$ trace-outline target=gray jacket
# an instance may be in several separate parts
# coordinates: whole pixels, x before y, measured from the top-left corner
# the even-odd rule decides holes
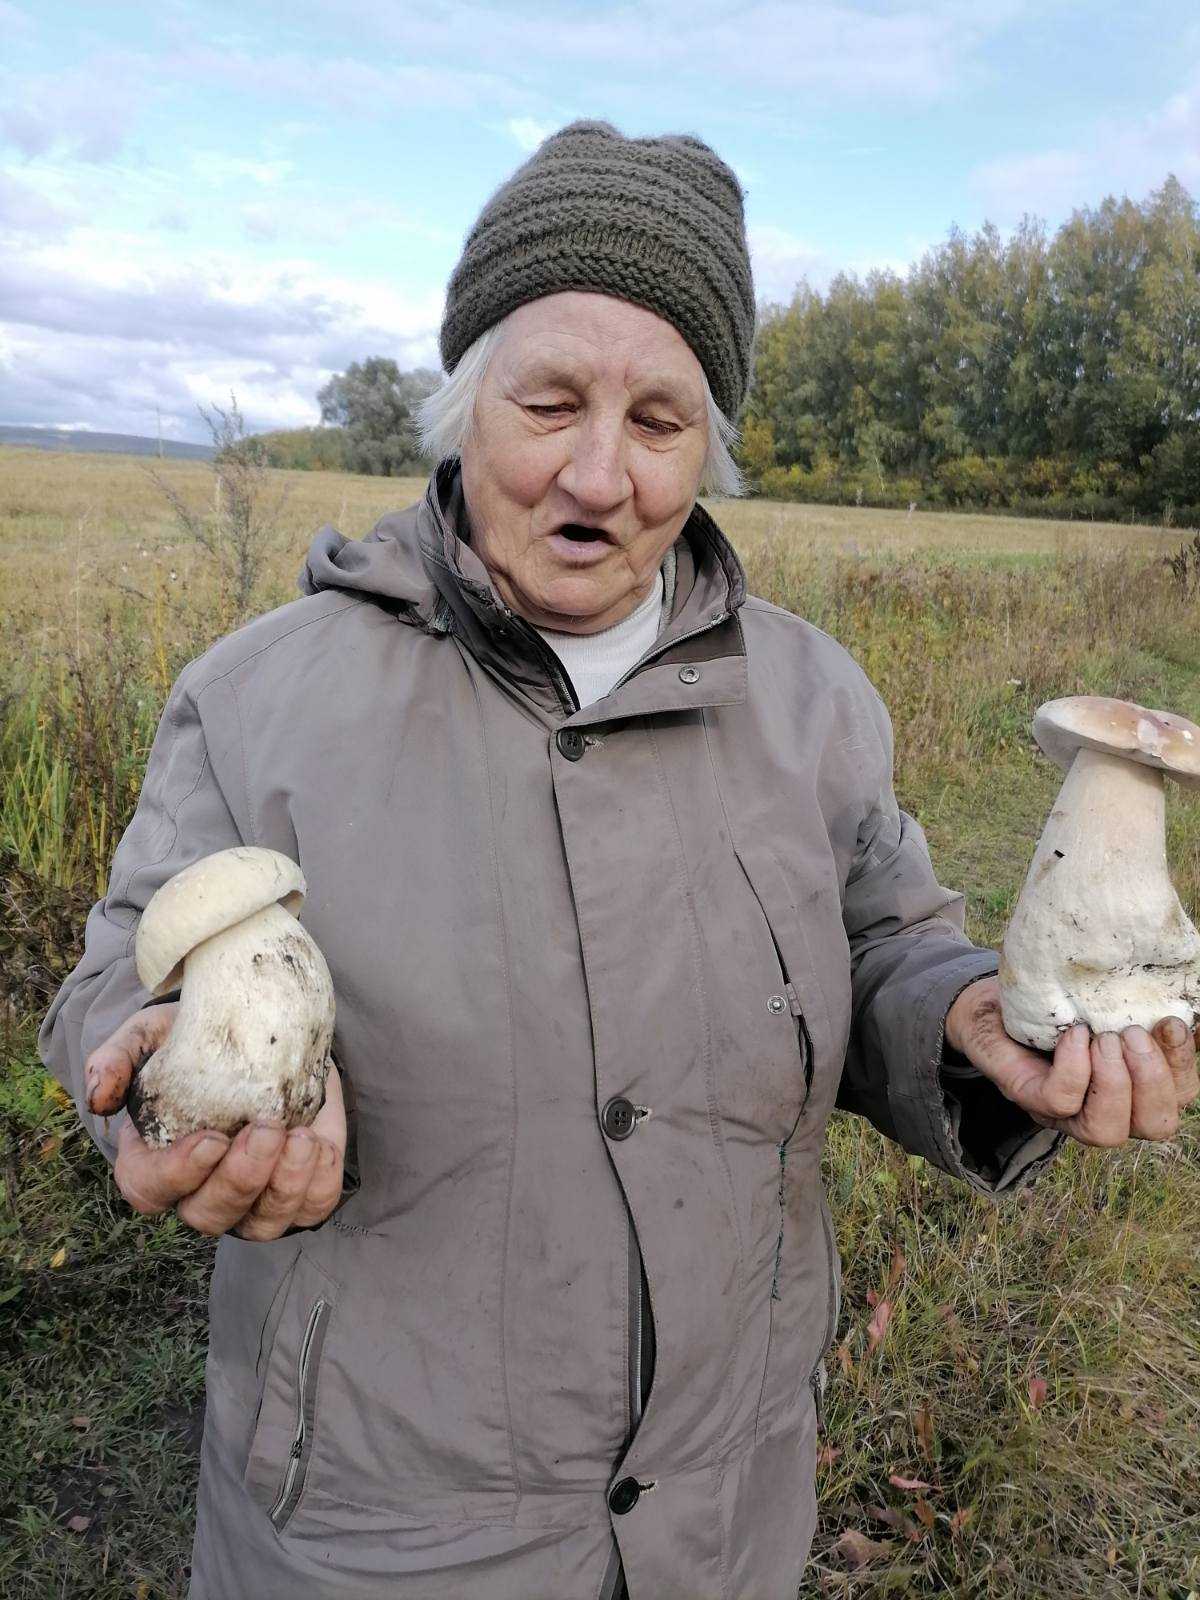
[[[892,797],[889,720],[867,679],[838,644],[799,618],[747,594],[738,559],[700,507],[681,536],[672,617],[654,647],[610,695],[582,711],[544,641],[500,602],[467,542],[457,471],[445,464],[421,504],[387,518],[361,543],[323,529],[311,549],[299,599],[222,640],[181,674],[162,718],[136,814],[115,855],[108,894],[90,913],[84,958],[58,995],[41,1031],[44,1060],[80,1101],[83,1057],[147,997],[131,960],[137,917],[158,885],[198,856],[241,842],[272,846],[300,862],[310,887],[302,918],[328,958],[338,998],[336,1053],[350,1092],[358,1182],[325,1224],[267,1245],[223,1237],[213,1280],[205,1430],[192,1589],[195,1599],[600,1600],[625,1572],[632,1600],[782,1600],[795,1594],[813,1533],[816,1402],[838,1317],[839,1264],[818,1161],[834,1104],[862,1113],[908,1149],[992,1193],[1033,1174],[1059,1142],[1011,1109],[982,1078],[943,1072],[942,1021],[957,993],[996,962],[962,937],[962,899],[937,886],[921,832]]]

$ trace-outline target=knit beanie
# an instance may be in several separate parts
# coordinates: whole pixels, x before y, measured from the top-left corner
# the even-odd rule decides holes
[[[523,303],[568,289],[601,292],[649,309],[671,323],[686,340],[704,369],[717,406],[732,421],[748,388],[755,306],[743,211],[743,191],[734,173],[703,141],[687,134],[628,139],[605,121],[576,121],[553,134],[487,201],[468,237],[449,284],[440,337],[442,360],[449,373],[477,337]]]

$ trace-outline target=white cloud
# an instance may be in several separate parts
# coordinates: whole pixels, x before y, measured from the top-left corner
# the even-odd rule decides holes
[[[191,156],[192,170],[201,181],[219,188],[246,181],[265,187],[274,186],[288,177],[294,169],[294,162],[285,159],[255,160],[214,151],[196,151]]]
[[[273,95],[300,104],[323,104],[331,111],[352,113],[361,119],[421,110],[476,112],[481,108],[507,110],[524,96],[504,77],[458,64],[443,66],[358,59],[349,55],[325,59],[292,53],[257,55],[240,48],[221,48],[198,39],[172,50],[157,64],[160,71],[194,86],[216,84],[253,96],[258,103]]]
[[[843,258],[835,260],[830,254],[782,228],[770,225],[750,225],[747,232],[758,304],[789,304],[802,279],[815,291],[826,292],[832,279],[840,272],[852,273],[864,279],[872,271],[890,272],[902,278],[928,247],[927,243],[915,237],[907,239],[908,253],[902,256],[875,256],[848,261]]]
[[[1150,114],[1136,118],[1105,118],[1098,120],[1085,144],[997,158],[977,166],[968,177],[969,186],[979,198],[989,218],[1000,225],[1011,224],[1026,212],[1057,219],[1079,205],[1096,202],[1108,194],[1127,194],[1140,199],[1172,173],[1194,193],[1200,188],[1200,67],[1196,67],[1179,92]]]
[[[272,243],[285,239],[293,246],[299,243],[343,245],[347,237],[360,238],[371,229],[436,247],[443,253],[459,242],[454,231],[416,218],[401,205],[363,195],[340,194],[333,205],[326,194],[304,184],[290,186],[285,195],[246,202],[237,209],[245,236],[253,241]]]
[[[8,73],[0,76],[0,139],[14,145],[26,157],[38,157],[52,150],[69,151],[83,161],[100,164],[114,160],[122,151],[140,110],[155,91],[148,80],[145,58],[128,52],[108,51],[93,56],[86,64],[57,73],[25,74]]]
[[[247,204],[240,207],[240,214],[244,231],[247,238],[257,242],[273,242],[279,238],[281,232],[285,231],[286,223],[278,207],[270,204]]]
[[[1052,149],[1025,155],[1005,157],[981,164],[969,175],[968,186],[985,204],[990,219],[999,222],[1013,222],[1024,212],[1036,212],[1041,215],[1058,214],[1084,198],[1084,185],[1088,175],[1089,159],[1083,152],[1058,149]]]
[[[507,131],[523,151],[532,152],[556,129],[556,124],[539,122],[530,116],[509,118],[505,126]]]
[[[830,264],[827,256],[821,251],[783,228],[769,225],[751,225],[747,231],[756,295],[759,303],[789,303],[800,280],[806,277],[810,283],[823,282],[830,274]]]
[[[45,237],[61,234],[78,216],[78,208],[46,194],[36,185],[0,168],[0,235]]]
[[[586,7],[558,7],[549,21],[542,11],[500,0],[447,0],[436,6],[380,6],[377,0],[311,0],[315,8],[350,22],[359,37],[410,53],[422,61],[472,62],[486,49],[489,61],[557,63],[574,76],[560,83],[582,99],[597,68],[613,74],[635,107],[647,82],[667,93],[681,80],[752,85],[759,95],[728,109],[744,120],[758,115],[766,90],[803,90],[818,97],[922,104],[962,96],[977,78],[980,47],[1032,6],[1029,0],[897,0],[881,7],[862,0],[819,0],[799,6],[794,0],[660,0],[651,8],[623,0],[594,0]]]
[[[300,256],[261,265],[217,251],[189,252],[162,235],[126,234],[76,226],[63,240],[44,240],[19,252],[0,235],[0,382],[8,418],[53,426],[70,420],[101,430],[153,433],[157,408],[178,437],[206,438],[195,403],[225,402],[231,390],[254,428],[317,421],[316,391],[331,373],[371,354],[392,354],[403,366],[438,365],[436,333],[441,311],[441,293],[405,296],[388,283],[327,274]]]

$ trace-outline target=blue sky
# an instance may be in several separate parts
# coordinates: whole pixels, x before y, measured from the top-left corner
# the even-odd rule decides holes
[[[515,0],[287,0],[169,0],[149,5],[0,0],[0,420],[154,434],[206,438],[196,405],[236,396],[254,427],[316,422],[315,393],[329,373],[370,354],[392,354],[405,366],[434,365],[443,287],[479,205],[546,133],[577,116],[606,117],[628,134],[689,130],[707,139],[741,175],[759,299],[786,299],[800,277],[822,288],[837,270],[905,269],[956,225],[970,232],[988,218],[1007,231],[1028,211],[1056,226],[1076,207],[1122,192],[1141,199],[1171,172],[1200,196],[1200,12],[1190,0],[880,0],[804,5],[785,0],[656,0],[656,4]]]

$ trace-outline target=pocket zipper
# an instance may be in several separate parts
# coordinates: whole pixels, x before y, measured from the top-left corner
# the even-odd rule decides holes
[[[312,1308],[301,1344],[297,1367],[297,1406],[296,1427],[289,1453],[288,1463],[280,1493],[269,1514],[276,1528],[281,1528],[290,1516],[303,1488],[303,1480],[297,1483],[302,1467],[309,1430],[308,1418],[309,1380],[313,1348],[318,1334],[330,1308],[330,1302],[319,1298]]]

